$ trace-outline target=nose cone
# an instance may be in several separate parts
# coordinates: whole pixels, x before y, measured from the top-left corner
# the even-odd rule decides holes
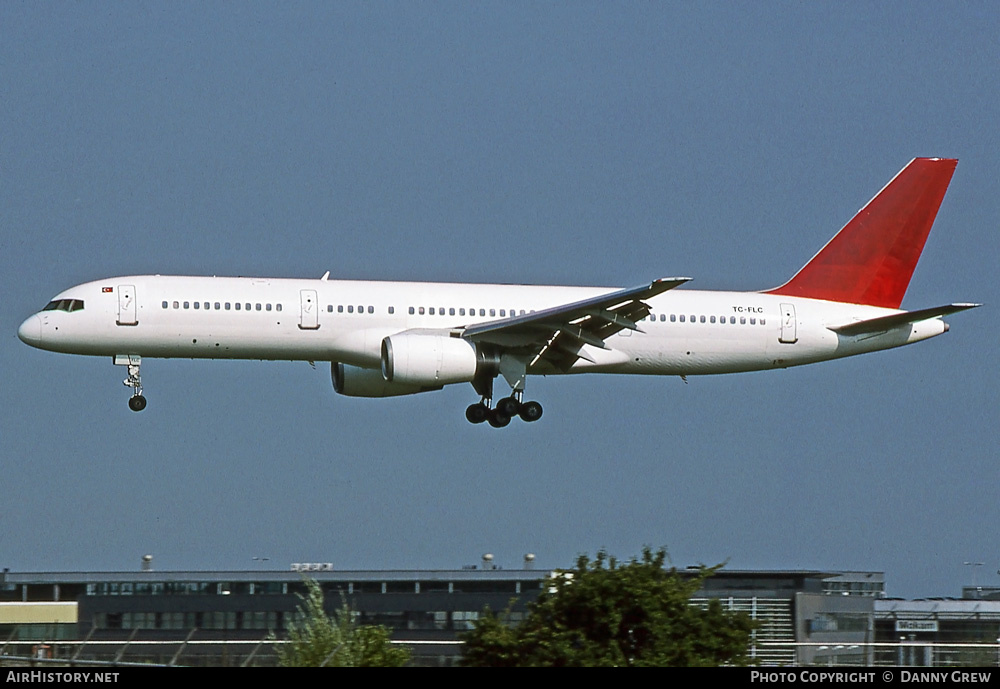
[[[20,340],[29,345],[37,347],[40,346],[42,338],[41,333],[41,319],[36,315],[32,315],[21,324],[18,330],[18,336]]]

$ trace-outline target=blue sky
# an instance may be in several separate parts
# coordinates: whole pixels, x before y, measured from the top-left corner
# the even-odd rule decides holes
[[[131,570],[148,551],[161,569],[252,568],[260,556],[279,568],[296,561],[329,561],[339,568],[458,568],[491,551],[500,565],[513,568],[531,551],[540,567],[570,566],[578,553],[605,548],[622,558],[664,544],[676,565],[727,561],[733,567],[885,570],[890,596],[956,595],[978,560],[977,583],[998,585],[998,296],[1000,14],[991,3],[443,3],[0,3],[0,259],[6,288],[0,311],[0,566],[18,570]],[[761,290],[783,282],[914,156],[958,157],[959,165],[903,305],[909,309],[973,300],[988,306],[952,317],[947,336],[899,350],[785,371],[692,379],[590,376],[529,379],[529,396],[545,404],[544,419],[499,430],[467,424],[462,411],[477,398],[468,384],[397,400],[357,400],[335,396],[324,364],[145,360],[142,375],[150,408],[130,413],[121,370],[106,360],[38,352],[16,340],[16,326],[56,293],[78,282],[134,273],[246,275],[507,282],[631,286],[664,275],[690,275],[699,289]]]

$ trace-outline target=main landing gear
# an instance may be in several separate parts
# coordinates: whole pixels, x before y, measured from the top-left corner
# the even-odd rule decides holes
[[[543,410],[541,405],[535,401],[521,402],[523,391],[515,390],[510,397],[498,400],[494,408],[490,408],[490,398],[484,397],[481,402],[469,406],[466,411],[466,419],[475,425],[486,421],[495,428],[506,427],[516,415],[526,422],[532,422],[537,420],[542,416]]]
[[[142,387],[140,373],[141,357],[137,355],[116,355],[114,358],[114,364],[127,366],[128,376],[122,383],[127,387],[132,387],[133,393],[127,404],[131,410],[135,412],[143,411],[147,404],[146,398],[142,394]]]

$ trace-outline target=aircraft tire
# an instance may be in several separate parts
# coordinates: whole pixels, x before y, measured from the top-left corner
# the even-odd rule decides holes
[[[135,412],[139,412],[146,408],[147,402],[144,396],[140,395],[135,395],[129,399],[128,405],[131,410]]]
[[[533,422],[541,418],[543,411],[542,406],[537,401],[530,401],[520,405],[519,417],[526,422]]]
[[[495,428],[501,428],[506,426],[511,422],[511,417],[504,414],[495,409],[489,414],[488,421],[491,426]]]
[[[508,397],[498,401],[495,408],[500,413],[509,418],[511,418],[519,414],[520,403],[514,397]]]
[[[477,403],[469,406],[466,410],[466,417],[469,422],[475,424],[484,423],[489,415],[489,411],[487,407],[481,403]]]

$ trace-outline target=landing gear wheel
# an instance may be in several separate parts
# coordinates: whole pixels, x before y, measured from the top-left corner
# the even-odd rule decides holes
[[[513,397],[509,397],[499,400],[496,404],[496,411],[509,418],[511,418],[517,415],[521,406],[519,401]]]
[[[135,395],[129,399],[128,405],[131,410],[135,412],[139,412],[146,408],[147,402],[144,396],[140,395]]]
[[[490,415],[490,411],[483,403],[477,403],[469,406],[466,410],[466,417],[469,422],[475,424],[484,423]]]
[[[506,426],[511,422],[511,417],[504,414],[496,409],[494,409],[489,414],[488,421],[491,426],[495,428],[501,428]]]
[[[522,420],[526,422],[532,422],[541,418],[543,411],[542,407],[537,401],[530,401],[522,404],[520,407],[519,415]]]

